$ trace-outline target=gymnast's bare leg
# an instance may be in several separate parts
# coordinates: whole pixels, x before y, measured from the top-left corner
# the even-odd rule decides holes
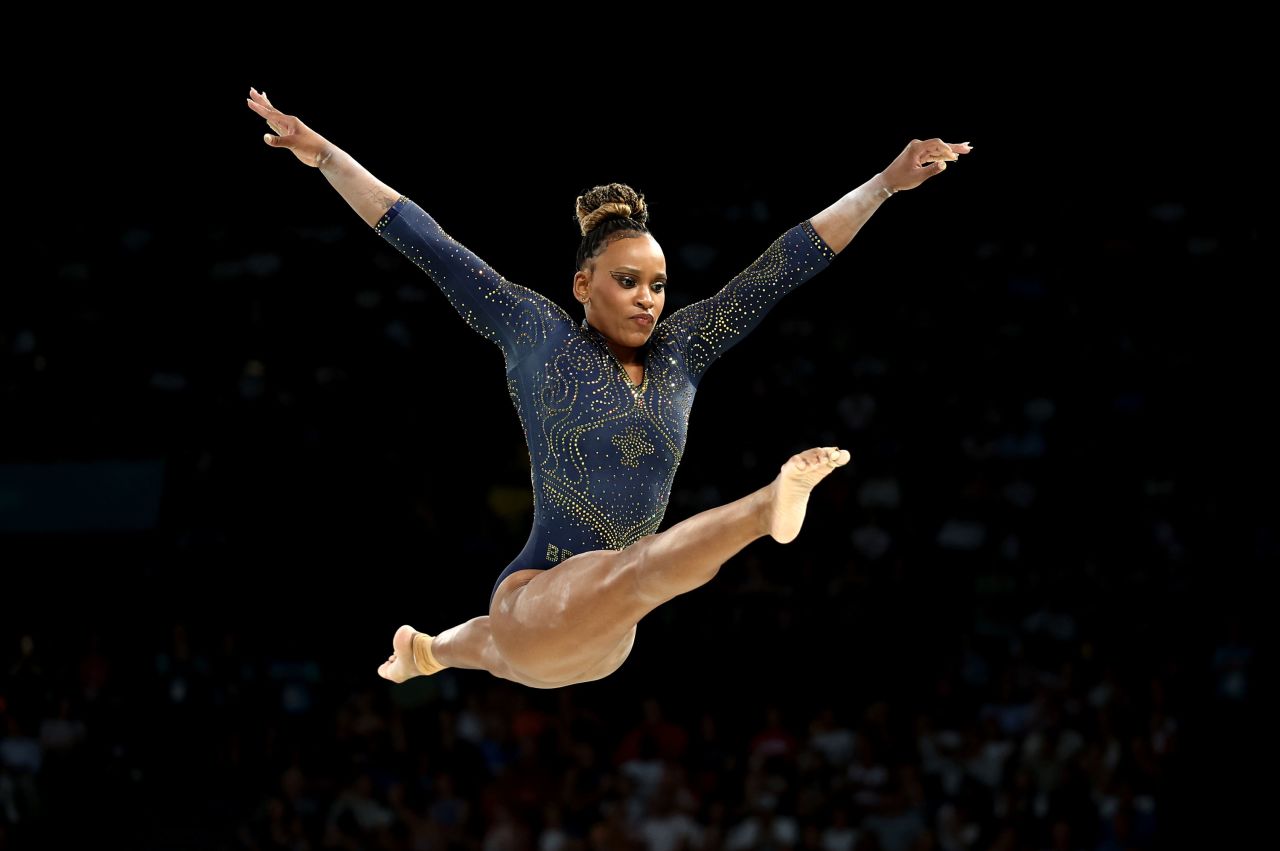
[[[663,603],[711,581],[723,563],[753,541],[768,534],[782,544],[794,540],[802,526],[810,492],[819,481],[850,459],[849,452],[829,447],[808,450],[789,458],[771,484],[735,502],[699,513],[658,534],[645,537],[623,550],[581,553],[549,569],[517,571],[499,585],[488,616],[477,617],[431,638],[405,624],[393,636],[393,653],[379,669],[380,676],[398,682],[445,667],[483,669],[499,677],[536,688],[552,688],[604,678],[617,669],[629,655],[639,620]]]

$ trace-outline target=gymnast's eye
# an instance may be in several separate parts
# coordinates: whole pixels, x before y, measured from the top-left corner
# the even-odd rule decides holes
[[[635,277],[623,273],[611,272],[611,276],[615,278],[624,288],[633,288],[637,282]],[[655,293],[662,292],[665,288],[667,282],[659,280],[652,283],[652,288]]]

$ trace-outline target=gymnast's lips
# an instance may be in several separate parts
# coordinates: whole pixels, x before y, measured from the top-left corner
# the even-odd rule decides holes
[[[643,325],[652,325],[654,321],[653,316],[648,313],[639,313],[630,317],[630,320],[635,321]]]

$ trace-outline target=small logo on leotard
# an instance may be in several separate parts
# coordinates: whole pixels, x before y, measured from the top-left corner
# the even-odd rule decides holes
[[[622,454],[621,463],[627,466],[637,467],[641,456],[655,453],[655,446],[647,440],[643,432],[637,427],[631,426],[622,434],[612,436],[612,443],[619,448]]]

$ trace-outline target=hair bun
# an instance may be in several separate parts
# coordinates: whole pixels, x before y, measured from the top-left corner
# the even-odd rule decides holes
[[[644,226],[648,218],[648,211],[642,195],[628,185],[619,182],[594,187],[576,199],[575,214],[582,235],[584,236],[603,221],[612,217],[629,218]]]

